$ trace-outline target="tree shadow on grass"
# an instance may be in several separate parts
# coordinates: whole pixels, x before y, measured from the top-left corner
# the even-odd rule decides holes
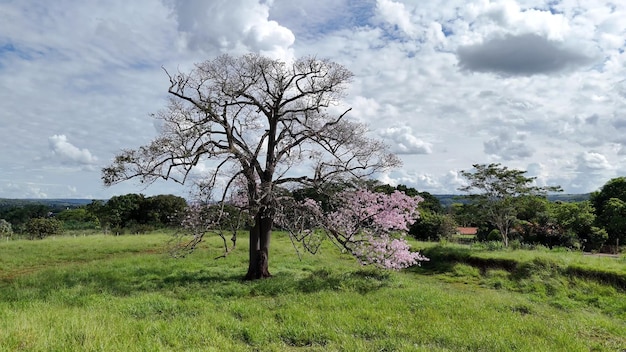
[[[240,272],[207,270],[179,270],[167,271],[160,268],[139,267],[130,269],[116,270],[121,268],[92,268],[87,270],[63,271],[50,269],[42,271],[32,275],[20,277],[0,284],[0,297],[7,301],[30,301],[39,300],[48,301],[63,296],[71,296],[75,297],[95,295],[127,296],[140,293],[161,292],[165,293],[169,292],[185,294],[201,294],[202,290],[222,296],[246,294],[233,289],[235,283],[241,283],[243,276]],[[215,289],[221,287],[220,291]]]
[[[224,297],[243,296],[274,296],[298,293],[313,293],[321,291],[350,291],[364,294],[388,286],[391,279],[389,272],[373,268],[364,268],[356,271],[338,272],[325,269],[314,270],[305,275],[289,271],[280,271],[270,278],[251,281],[243,281],[243,274],[239,269],[223,270],[218,269],[190,271],[181,271],[162,276],[153,276],[147,281],[153,290],[164,291],[180,288],[193,288],[210,290],[211,294]]]
[[[279,272],[273,277],[267,279],[245,282],[240,268],[210,268],[194,269],[155,267],[143,266],[132,268],[124,267],[94,268],[73,271],[48,269],[35,274],[21,277],[0,283],[0,296],[5,301],[11,302],[38,301],[61,301],[70,305],[79,305],[88,297],[95,295],[108,295],[121,297],[145,293],[159,293],[181,297],[216,297],[232,298],[250,296],[275,296],[301,293],[305,294],[323,291],[340,291],[357,292],[363,294],[388,286],[391,279],[389,273],[379,270],[366,268],[350,272],[337,272],[324,269],[317,270],[304,274],[287,271]]]
[[[419,251],[421,254],[429,258],[429,261],[422,262],[420,266],[413,266],[407,270],[413,272],[423,275],[432,275],[449,273],[453,271],[456,264],[465,260],[465,259],[470,257],[470,249],[452,247],[436,246]]]
[[[391,278],[389,273],[377,269],[366,268],[355,271],[343,272],[338,272],[325,269],[314,270],[303,276],[288,272],[282,272],[271,278],[263,280],[249,282],[252,295],[269,296],[273,296],[298,293],[307,294],[326,291],[356,292],[362,294],[374,291],[389,285]]]
[[[489,269],[502,269],[514,273],[518,265],[517,261],[513,259],[497,258],[481,258],[472,255],[473,251],[468,248],[449,247],[441,246],[436,246],[424,250],[421,253],[431,260],[427,262],[423,262],[421,266],[412,268],[411,270],[418,273],[428,275],[443,274],[453,272],[456,264],[462,263],[470,265],[479,269],[482,275]]]
[[[528,260],[509,258],[486,258],[476,256],[473,250],[466,248],[435,246],[421,252],[431,261],[422,263],[422,266],[409,269],[410,271],[424,275],[432,275],[453,273],[457,264],[466,264],[478,269],[483,277],[492,269],[503,270],[510,274],[510,279],[517,285],[523,284],[531,278],[538,278],[545,281],[549,278],[555,278],[562,277],[568,280],[580,279],[587,280],[614,287],[622,292],[626,292],[626,275],[619,273],[599,268],[583,267],[575,265],[564,265],[556,260],[539,257]]]

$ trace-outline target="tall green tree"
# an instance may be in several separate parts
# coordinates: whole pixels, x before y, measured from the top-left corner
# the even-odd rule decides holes
[[[452,216],[448,214],[437,213],[427,208],[420,210],[420,217],[413,223],[409,229],[409,234],[418,240],[431,241],[438,241],[445,238],[449,238],[456,232],[457,228],[456,224]]]
[[[181,223],[187,204],[186,200],[181,197],[173,195],[157,195],[155,196],[147,197],[140,205],[140,216],[137,222],[144,224],[149,224],[157,227],[168,226],[177,226]]]
[[[617,243],[626,244],[626,177],[619,177],[610,180],[598,191],[591,194],[591,201],[596,211],[596,226],[604,228],[608,234],[608,243],[612,245]]]
[[[374,180],[366,180],[366,188],[379,193],[391,194],[395,191],[399,191],[411,197],[419,196],[423,199],[419,204],[420,211],[429,210],[430,212],[439,214],[445,211],[438,198],[427,192],[420,192],[415,188],[400,184],[394,187],[388,184],[381,183],[380,181]]]
[[[457,225],[464,227],[477,227],[483,223],[483,218],[482,213],[478,212],[476,206],[470,203],[466,204],[462,203],[452,203],[449,208],[449,211],[453,219]]]
[[[140,211],[142,203],[146,200],[144,194],[124,194],[126,195],[115,196],[111,198],[106,202],[105,207],[109,223],[112,228],[120,229],[137,223],[141,213]]]
[[[95,229],[99,227],[100,223],[95,215],[89,212],[84,206],[80,208],[72,209],[67,209],[62,211],[55,216],[56,219],[62,222],[65,229]]]
[[[558,202],[552,203],[553,214],[556,222],[563,231],[566,237],[576,237],[584,251],[599,250],[608,238],[607,232],[603,229],[594,226],[596,216],[590,201],[584,201],[582,202]]]
[[[560,186],[542,187],[534,185],[535,178],[525,176],[527,171],[512,169],[497,163],[489,164],[473,164],[474,169],[470,171],[461,171],[461,175],[467,180],[468,184],[458,189],[469,194],[469,198],[480,210],[484,215],[485,219],[497,229],[501,235],[504,246],[508,246],[509,236],[513,227],[518,220],[517,216],[518,210],[518,201],[521,197],[533,195],[540,195],[544,196],[549,192],[561,191]]]

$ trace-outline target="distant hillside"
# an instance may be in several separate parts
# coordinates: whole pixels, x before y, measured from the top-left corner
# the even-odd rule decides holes
[[[574,202],[578,202],[582,201],[589,200],[590,194],[586,193],[587,194],[552,194],[548,195],[547,199],[551,201]],[[454,203],[464,203],[466,202],[463,197],[463,195],[445,194],[441,195],[433,194],[438,199],[443,207],[448,207]]]
[[[587,194],[560,194],[548,195],[548,199],[551,201],[574,202],[579,202],[587,200],[591,199],[590,198],[590,193],[585,193]]]
[[[52,207],[68,207],[73,208],[88,204],[93,201],[90,199],[12,199],[0,198],[0,208],[19,206],[31,204],[41,204]]]
[[[30,204],[41,204],[56,208],[61,207],[66,207],[73,208],[82,206],[91,203],[92,199],[12,199],[0,198],[0,208],[19,206]],[[587,200],[589,199],[590,194],[555,194],[547,196],[550,201],[577,202]],[[433,194],[440,202],[443,207],[448,207],[454,203],[464,203],[463,195],[447,194]]]

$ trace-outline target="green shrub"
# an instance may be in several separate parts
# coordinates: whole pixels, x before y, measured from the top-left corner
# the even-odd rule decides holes
[[[503,243],[502,241],[490,240],[492,241],[485,242],[485,249],[490,251],[501,250],[504,248]]]
[[[11,237],[13,234],[12,226],[11,223],[10,223],[4,219],[0,219],[0,237]]]
[[[29,235],[29,239],[41,239],[53,235],[61,233],[62,227],[62,223],[56,219],[50,218],[33,218],[35,219],[30,219],[26,225],[26,231]]]
[[[486,249],[484,242],[475,242],[470,245],[470,249],[475,250],[482,250]]]
[[[502,237],[500,231],[496,229],[492,229],[487,236],[486,240],[489,241],[501,241],[502,239]]]
[[[608,239],[608,235],[607,231],[603,228],[595,227],[591,227],[591,231],[586,237],[582,239],[583,243],[583,251],[596,251],[600,249],[605,243]]]
[[[509,244],[510,249],[515,250],[521,249],[522,247],[522,243],[517,239],[510,241]]]

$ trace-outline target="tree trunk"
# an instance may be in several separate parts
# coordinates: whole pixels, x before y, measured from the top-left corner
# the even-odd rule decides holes
[[[509,238],[508,233],[509,232],[507,228],[503,228],[501,231],[501,235],[503,239],[503,241],[504,247],[508,247],[508,242]]]
[[[254,280],[271,277],[268,268],[269,250],[272,226],[272,219],[268,216],[262,216],[263,212],[259,211],[255,217],[255,224],[250,230],[249,268],[245,278],[247,280]]]

